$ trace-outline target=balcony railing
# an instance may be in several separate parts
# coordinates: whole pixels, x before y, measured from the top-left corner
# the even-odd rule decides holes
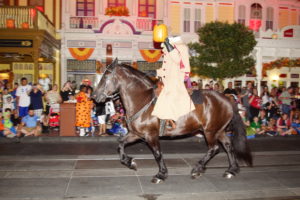
[[[27,7],[20,6],[16,7],[10,6],[6,7],[0,7],[0,29],[27,29],[44,30],[54,37],[56,36],[56,31],[54,26],[52,23],[44,14],[34,7],[25,6]]]
[[[157,20],[153,20],[152,18],[139,18],[133,16],[125,17],[113,16],[109,16],[103,15],[105,16],[101,16],[101,20],[100,21],[98,17],[84,16],[69,17],[69,28],[72,29],[99,29],[103,23],[110,19],[118,18],[120,19],[121,18],[127,20],[132,23],[135,27],[137,29],[143,31],[151,31],[153,30],[153,26],[157,23]]]
[[[70,17],[70,28],[75,29],[93,29],[98,27],[98,18],[96,17]]]

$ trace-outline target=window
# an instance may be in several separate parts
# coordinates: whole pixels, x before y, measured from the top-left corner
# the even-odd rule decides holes
[[[156,0],[139,0],[139,17],[147,17],[154,18],[155,20],[156,16]]]
[[[44,0],[28,0],[28,6],[35,6],[39,11],[44,12]]]
[[[12,3],[8,0],[0,0],[0,6],[13,6],[9,3]]]
[[[196,10],[195,8],[195,14],[194,29],[196,33],[200,27],[201,29],[201,9],[197,8]]]
[[[244,5],[240,5],[238,11],[238,23],[245,25],[246,11],[246,7]]]
[[[272,7],[268,7],[267,9],[267,13],[266,26],[266,30],[270,29],[273,30],[273,21],[274,11]]]
[[[191,18],[190,12],[190,8],[184,8],[184,32],[190,32],[190,16]]]
[[[262,6],[260,4],[256,3],[255,3],[251,5],[251,19],[262,19]]]
[[[79,16],[94,16],[95,13],[94,12],[95,3],[94,0],[77,0],[76,7],[76,15]]]
[[[113,7],[124,6],[125,8],[126,4],[126,0],[108,0],[108,7]]]

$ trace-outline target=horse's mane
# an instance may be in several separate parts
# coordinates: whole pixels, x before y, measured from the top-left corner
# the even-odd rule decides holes
[[[126,74],[132,79],[133,79],[138,82],[144,85],[148,88],[153,88],[155,84],[146,73],[143,73],[143,72],[136,69],[129,65],[122,63],[118,66],[122,68],[123,68],[129,72],[129,74]]]

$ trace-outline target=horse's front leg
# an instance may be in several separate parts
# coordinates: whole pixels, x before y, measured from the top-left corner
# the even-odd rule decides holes
[[[137,165],[133,158],[129,156],[125,153],[125,148],[126,144],[132,143],[141,138],[136,135],[131,133],[129,133],[120,139],[119,140],[119,145],[118,150],[120,158],[121,163],[126,166],[130,169],[137,170]]]
[[[159,172],[153,177],[152,182],[153,183],[158,184],[165,180],[168,176],[168,171],[164,161],[162,153],[160,148],[159,137],[157,136],[151,136],[146,138],[147,143],[152,152],[157,163],[159,168]]]

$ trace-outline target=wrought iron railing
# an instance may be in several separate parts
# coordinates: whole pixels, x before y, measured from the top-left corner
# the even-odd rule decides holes
[[[50,20],[41,12],[36,8],[35,7],[27,6],[3,6],[5,7],[0,7],[0,29],[29,29],[44,30],[54,37],[56,36],[56,31],[54,26]]]

